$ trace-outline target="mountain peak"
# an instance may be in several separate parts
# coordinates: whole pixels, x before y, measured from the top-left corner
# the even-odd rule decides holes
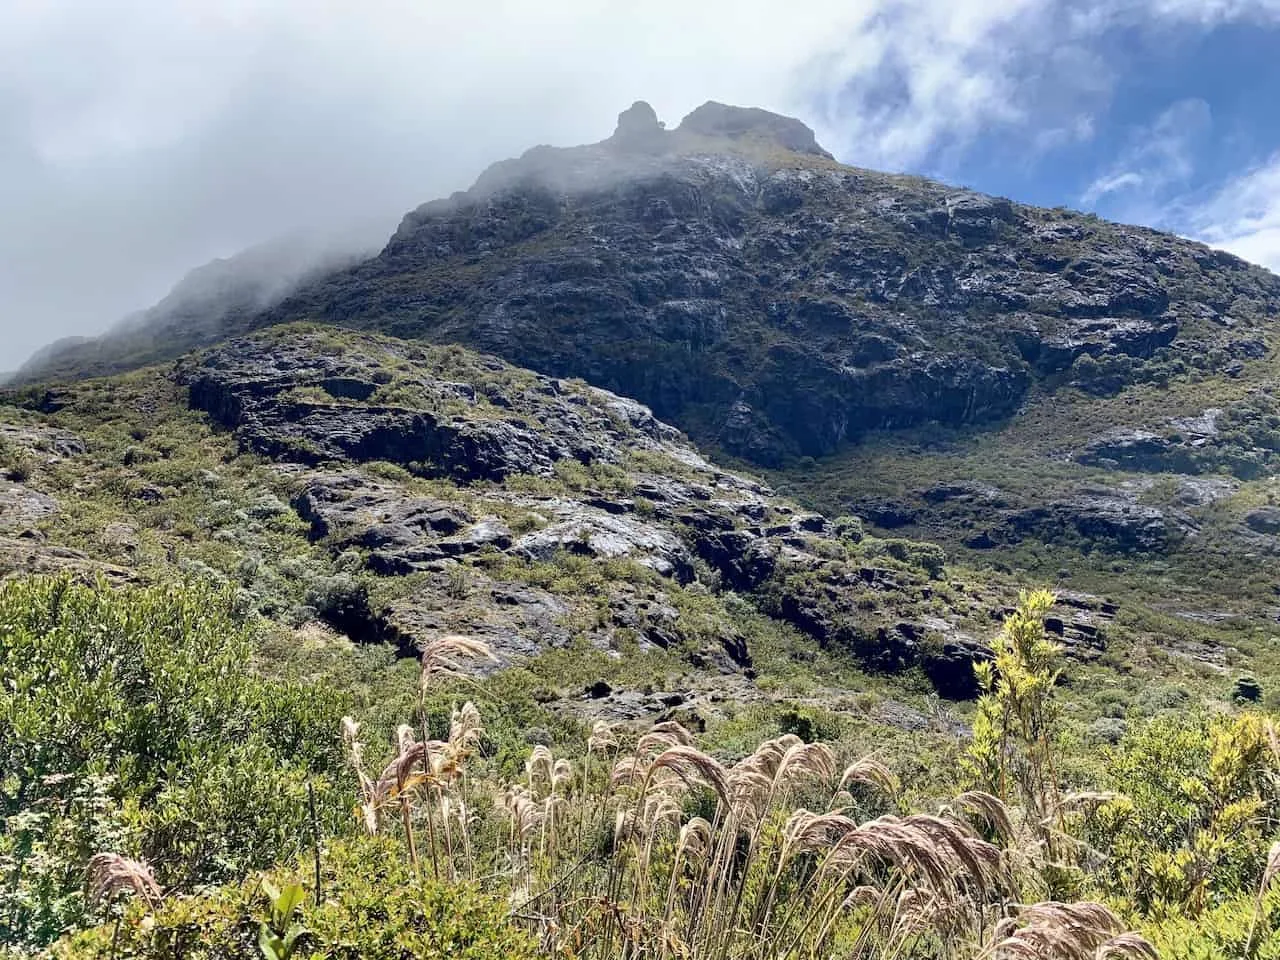
[[[697,108],[683,119],[677,131],[734,140],[752,139],[769,141],[792,152],[821,156],[831,160],[835,158],[818,144],[813,130],[800,120],[754,107],[741,107],[728,105],[714,101],[708,101]]]
[[[619,114],[616,129],[610,140],[625,146],[641,146],[659,141],[665,132],[665,124],[659,120],[653,107],[645,101],[639,99],[630,107]]]

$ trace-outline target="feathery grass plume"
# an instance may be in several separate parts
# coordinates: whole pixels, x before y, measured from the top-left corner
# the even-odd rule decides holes
[[[1000,799],[989,793],[978,790],[969,790],[955,797],[955,805],[980,817],[1006,845],[1015,838],[1015,830],[1009,809]]]
[[[542,822],[542,806],[534,800],[523,786],[509,787],[496,798],[496,807],[510,818],[512,842],[527,843]]]
[[[734,766],[728,773],[730,813],[738,824],[745,825],[761,821],[767,812],[773,786],[772,776],[764,770],[744,762]]]
[[[1096,960],[1155,960],[1159,960],[1159,956],[1154,946],[1141,935],[1131,932],[1126,932],[1113,937],[1099,946],[1096,952]]]
[[[488,643],[482,640],[456,635],[443,635],[420,645],[420,689],[425,690],[436,676],[466,676],[462,663],[465,660],[481,660],[496,663],[497,659]]]
[[[1121,939],[1122,925],[1114,913],[1104,905],[1088,901],[1073,903],[1047,901],[1022,908],[1015,918],[1007,918],[996,926],[996,942],[992,955],[999,960],[1044,960],[1049,957],[1064,960],[1096,960],[1104,944],[1111,944],[1112,957],[1152,957],[1155,950],[1135,933]]]
[[[620,740],[618,735],[621,725],[609,722],[601,719],[594,722],[591,733],[587,742],[587,754],[595,754],[618,749],[620,745]]]
[[[941,895],[936,891],[907,886],[899,895],[890,927],[889,942],[901,942],[910,937],[918,937],[933,929],[950,939],[964,929],[973,906],[963,899],[956,899]]]
[[[816,851],[825,850],[837,843],[848,833],[857,829],[858,825],[853,819],[837,812],[818,814],[805,809],[797,809],[791,814],[783,828],[784,851]]]
[[[421,771],[421,778],[441,779],[455,768],[447,750],[448,744],[442,741],[413,742],[411,729],[407,738],[402,738],[402,749],[384,768],[373,786],[372,796],[377,804],[386,802],[417,783],[413,772],[415,767]],[[428,765],[427,760],[429,754],[432,762]]]
[[[416,737],[414,730],[410,725],[401,723],[397,726],[395,734],[395,740],[397,747],[398,753],[404,753],[409,751],[415,743]]]
[[[348,715],[341,718],[341,737],[344,748],[353,767],[357,772],[361,769],[363,760],[363,745],[358,739],[360,724],[352,717]]]
[[[712,825],[703,817],[694,817],[680,827],[675,853],[676,861],[694,859],[704,857],[711,849],[713,830]]]
[[[1259,888],[1259,897],[1263,897],[1280,872],[1280,841],[1276,841],[1270,848]]]
[[[341,721],[341,736],[348,758],[357,777],[360,795],[356,811],[367,833],[372,836],[378,833],[380,826],[380,820],[377,808],[378,800],[377,789],[363,769],[363,745],[358,738],[360,725],[351,716],[344,716]]]
[[[468,752],[474,750],[485,733],[480,712],[472,701],[466,701],[462,707],[452,711],[448,743],[457,749]]]
[[[157,906],[162,898],[161,890],[156,882],[148,865],[143,861],[131,859],[111,852],[100,852],[91,857],[87,866],[88,902],[96,906],[106,903],[125,892],[143,899],[151,908]]]
[[[678,745],[667,748],[652,761],[649,772],[665,769],[671,770],[687,785],[701,784],[710,787],[715,791],[721,802],[727,805],[729,801],[729,786],[725,768],[713,758],[691,746]]]
[[[536,789],[538,783],[545,783],[549,789],[552,783],[554,762],[553,755],[547,746],[540,744],[533,746],[530,756],[525,765],[530,790]]]
[[[573,764],[567,759],[562,758],[555,761],[550,778],[551,786],[553,792],[572,783],[574,776]]]
[[[779,767],[786,753],[794,747],[801,746],[805,743],[795,734],[785,734],[777,738],[768,739],[759,744],[752,754],[745,758],[737,765],[746,769],[753,769],[763,773],[771,780],[776,776]]]
[[[836,772],[836,763],[834,753],[830,747],[821,743],[799,743],[788,748],[783,754],[779,762],[773,778],[773,787],[775,791],[784,789],[806,779],[829,783],[835,780]]]
[[[636,785],[644,782],[649,772],[649,763],[645,760],[635,756],[626,756],[618,759],[613,766],[610,777],[610,783],[612,787],[629,786]]]
[[[936,890],[961,890],[966,883],[983,892],[995,885],[1002,875],[1000,850],[974,835],[959,823],[924,814],[915,814],[904,818],[886,815],[860,825],[842,835],[832,848],[823,869],[844,872],[862,865],[862,856],[868,856],[904,869],[914,869]]]
[[[843,790],[853,783],[859,783],[879,790],[891,799],[897,796],[899,788],[897,779],[889,768],[880,761],[871,756],[866,756],[847,766],[840,777],[839,788]]]
[[[687,729],[676,721],[664,721],[656,724],[638,740],[635,753],[639,756],[651,756],[673,746],[688,746],[693,744],[694,739]]]
[[[674,830],[679,827],[683,814],[683,809],[676,799],[667,793],[658,791],[646,796],[640,818],[643,832],[648,837],[652,837],[665,826]]]

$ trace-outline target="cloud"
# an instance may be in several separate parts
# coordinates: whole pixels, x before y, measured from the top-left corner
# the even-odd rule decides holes
[[[671,123],[706,99],[759,106],[809,118],[832,149],[859,162],[908,166],[940,141],[961,141],[985,124],[1019,117],[993,33],[1042,0],[947,0],[810,1],[783,9],[768,0],[729,0],[528,4],[511,0],[476,0],[468,4],[373,0],[355,6],[328,0],[171,0],[85,4],[67,0],[8,0],[0,12],[0,370],[56,335],[99,331],[123,314],[157,299],[190,267],[291,229],[340,230],[351,218],[381,218],[388,234],[403,210],[466,185],[489,163],[540,143],[573,144],[607,137],[619,110],[644,97]],[[905,109],[847,96],[879,75],[899,78],[906,92]]]
[[[1224,185],[1209,199],[1192,207],[1183,214],[1183,229],[1195,237],[1280,273],[1280,151],[1264,162]]]
[[[1128,219],[1149,220],[1151,215],[1141,208],[1171,189],[1185,184],[1195,171],[1196,145],[1210,132],[1213,123],[1211,110],[1205,100],[1190,98],[1171,103],[1151,123],[1132,130],[1127,145],[1116,160],[1083,191],[1079,202],[1087,208],[1095,208],[1104,198],[1121,199],[1122,216]]]
[[[787,6],[772,0],[611,0],[533,4],[510,0],[369,0],[356,6],[332,0],[126,0],[88,4],[71,0],[5,0],[0,12],[0,370],[56,336],[99,331],[124,314],[158,299],[188,268],[290,230],[341,231],[354,220],[381,222],[388,233],[401,213],[419,202],[467,186],[487,164],[538,143],[573,144],[607,137],[618,110],[643,97],[670,123],[708,98],[802,116],[841,159],[873,166],[945,173],[991,130],[1024,132],[1028,153],[1086,139],[1117,78],[1093,42],[1117,20],[1142,21],[1155,5],[1179,21],[1262,16],[1276,5],[1262,0],[1119,0],[1089,8],[1070,0],[812,0]]]

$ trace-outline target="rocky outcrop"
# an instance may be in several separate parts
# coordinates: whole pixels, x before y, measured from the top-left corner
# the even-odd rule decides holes
[[[1078,539],[1121,552],[1163,553],[1180,541],[1193,529],[1189,519],[1155,507],[1137,503],[1131,498],[1109,490],[1082,491],[1077,496],[1023,509],[1009,517],[1010,526],[1019,535],[1035,537],[1050,542],[1060,542]]]
[[[679,437],[678,431],[661,423],[638,404],[602,391],[575,391],[553,378],[535,378],[512,396],[511,387],[491,383],[489,393],[478,393],[474,385],[418,373],[392,391],[384,390],[395,378],[385,361],[363,356],[331,356],[311,343],[240,339],[178,365],[174,376],[189,389],[190,403],[236,433],[245,448],[267,456],[313,464],[329,461],[385,461],[408,466],[426,476],[448,477],[459,482],[500,481],[518,474],[551,476],[561,460],[586,465],[615,462],[626,445],[641,450]],[[508,370],[497,360],[479,360],[491,380]],[[413,397],[413,404],[377,402],[383,394]]]
[[[0,531],[28,528],[56,514],[59,508],[57,501],[52,497],[21,484],[0,480]]]
[[[1274,403],[1268,394],[1260,394],[1226,408],[1212,407],[1193,417],[1174,418],[1147,428],[1122,428],[1111,431],[1089,442],[1073,454],[1073,459],[1083,464],[1117,470],[1196,475],[1220,473],[1225,469],[1240,480],[1252,480],[1273,473],[1280,465],[1280,431],[1270,424],[1275,423]]]
[[[857,539],[822,515],[798,509],[755,481],[717,469],[644,406],[609,393],[536,375],[466,351],[292,326],[205,352],[178,365],[173,376],[187,387],[190,402],[232,430],[246,449],[269,453],[295,490],[290,503],[315,540],[349,571],[354,562],[378,578],[412,577],[383,610],[351,583],[325,591],[316,613],[356,640],[389,640],[406,653],[441,630],[464,631],[489,640],[505,664],[582,640],[611,654],[631,643],[679,652],[700,669],[750,671],[753,655],[743,632],[728,619],[710,623],[689,612],[685,591],[737,593],[775,617],[878,670],[922,669],[947,696],[972,696],[972,662],[986,655],[983,647],[951,626],[941,634],[914,621],[914,596],[928,596],[942,569],[942,551],[917,555],[906,541],[887,543],[880,563],[857,562]],[[547,588],[547,584],[571,585],[582,562],[616,565],[591,598]],[[470,446],[453,458],[443,435],[521,439]]]

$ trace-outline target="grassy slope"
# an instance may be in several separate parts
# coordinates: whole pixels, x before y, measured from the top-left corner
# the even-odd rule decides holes
[[[375,608],[413,591],[419,577],[376,578],[358,573],[362,558],[307,539],[307,526],[286,506],[302,485],[297,471],[239,451],[235,439],[186,406],[184,392],[159,367],[121,376],[78,383],[59,390],[60,410],[45,414],[22,405],[32,394],[12,394],[0,406],[0,422],[32,431],[65,430],[84,440],[85,455],[52,458],[40,445],[6,444],[4,466],[23,475],[26,486],[55,497],[61,510],[36,525],[42,546],[74,549],[119,576],[150,582],[182,579],[220,584],[235,592],[240,608],[267,621],[256,668],[272,674],[329,681],[353,694],[355,708],[391,727],[405,715],[417,684],[413,663],[396,660],[389,647],[356,645],[316,621],[310,611],[336,583],[365,578]],[[898,744],[922,790],[929,778],[948,775],[933,759],[954,749],[949,731],[966,706],[940,704],[922,677],[891,679],[865,675],[846,656],[821,650],[811,639],[762,615],[740,597],[660,582],[686,624],[712,633],[726,622],[748,637],[758,674],[742,699],[731,695],[711,723],[711,741],[734,753],[762,737],[808,722],[824,737],[866,747]],[[699,673],[678,651],[623,649],[603,652],[581,642],[484,681],[481,700],[506,717],[505,730],[514,741],[528,728],[543,727],[558,741],[577,739],[581,729],[572,705],[589,683],[602,678],[618,689],[671,690],[714,688],[729,682]],[[474,561],[483,572],[540,586],[587,612],[607,582],[658,583],[657,574],[633,563],[564,556],[543,564],[502,559],[500,569]],[[454,500],[481,513],[510,509],[509,503],[485,497],[487,488],[413,477],[396,465],[374,463],[362,468],[371,478],[400,485],[409,493]],[[900,704],[935,721],[912,733],[878,721],[884,705]],[[457,348],[432,348],[432,367],[464,380],[470,355]],[[537,494],[571,493],[584,479],[568,471],[554,479],[516,478]],[[682,468],[672,462],[645,465],[670,472]]]
[[[1010,578],[1100,594],[1119,602],[1122,613],[1109,638],[1118,675],[1105,678],[1107,698],[1142,706],[1140,695],[1153,679],[1183,686],[1199,697],[1223,698],[1240,672],[1255,672],[1273,702],[1280,695],[1280,629],[1276,625],[1276,590],[1271,560],[1256,544],[1239,539],[1241,517],[1254,507],[1275,502],[1280,486],[1275,476],[1243,481],[1226,499],[1186,510],[1199,529],[1167,555],[1109,553],[1084,542],[1049,544],[1033,539],[983,550],[966,548],[961,541],[983,526],[982,510],[940,521],[934,516],[896,530],[894,534],[934,540],[946,547],[956,573],[979,581]],[[1102,469],[1074,463],[1069,453],[1114,427],[1151,427],[1173,417],[1195,416],[1210,407],[1229,408],[1271,382],[1277,371],[1274,359],[1249,362],[1239,380],[1211,376],[1176,379],[1168,385],[1137,384],[1112,397],[1097,397],[1069,387],[1036,391],[1014,417],[989,429],[956,431],[937,427],[875,435],[865,444],[805,467],[775,472],[770,478],[780,490],[818,509],[844,513],[857,497],[907,499],[936,484],[973,480],[1000,488],[1013,504],[1032,505],[1086,489],[1138,487],[1137,502],[1168,507],[1170,491],[1185,477]],[[1202,655],[1215,665],[1195,662]]]

